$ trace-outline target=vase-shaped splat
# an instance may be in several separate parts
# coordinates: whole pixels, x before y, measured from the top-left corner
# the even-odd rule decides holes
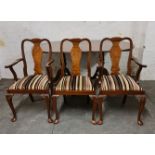
[[[41,46],[40,48],[40,43],[35,43],[32,50],[32,54],[34,63],[34,70],[35,74],[42,74],[42,68],[41,64],[42,60],[42,56],[43,52]]]

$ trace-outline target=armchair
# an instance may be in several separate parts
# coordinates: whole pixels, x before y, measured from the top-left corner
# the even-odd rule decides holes
[[[50,73],[48,72],[48,75],[44,74],[43,75],[42,59],[44,51],[43,50],[41,46],[42,41],[43,42],[46,42],[48,46],[48,62],[46,67],[47,71],[48,71],[48,65],[49,65],[53,62],[52,59],[52,47],[50,41],[47,39],[43,39],[36,38],[32,39],[24,39],[21,44],[21,51],[22,57],[18,59],[14,62],[10,64],[5,66],[5,68],[9,68],[12,73],[15,81],[6,91],[6,98],[9,105],[13,114],[11,121],[14,122],[17,120],[16,112],[12,101],[14,94],[28,94],[32,102],[33,101],[34,101],[32,94],[40,94],[45,100],[47,105],[48,121],[50,123],[54,122],[53,121],[51,118],[50,109],[50,96],[49,81],[51,77],[51,71]],[[25,46],[24,46],[26,42],[32,43],[33,47],[32,48],[32,56],[34,64],[34,74],[30,75],[28,74],[27,65],[29,65],[27,62],[25,54]],[[16,73],[14,69],[14,66],[18,64],[20,62],[24,63],[23,64],[23,71],[24,77],[19,79],[18,78]]]
[[[134,59],[132,53],[133,47],[133,43],[131,39],[127,37],[123,38],[118,37],[115,37],[111,38],[106,38],[101,41],[100,45],[99,62],[99,66],[100,68],[104,68],[104,61],[105,63],[104,56],[104,51],[103,46],[106,41],[108,41],[112,43],[112,47],[111,48],[108,52],[110,56],[111,66],[111,73],[108,75],[103,74],[103,69],[100,69],[99,77],[98,79],[99,95],[97,96],[98,100],[100,97],[101,101],[100,99],[97,103],[93,103],[95,108],[97,104],[99,108],[100,121],[100,124],[102,124],[102,103],[103,99],[107,96],[116,95],[124,95],[123,100],[123,106],[125,103],[128,95],[132,95],[137,97],[139,101],[139,109],[137,119],[137,124],[141,126],[142,124],[143,126],[143,122],[141,118],[142,112],[143,112],[146,100],[145,90],[142,88],[138,82],[142,68],[147,67],[146,65],[143,65],[138,62],[135,58]],[[120,71],[120,60],[122,57],[122,52],[129,52],[128,55],[127,66],[127,70],[126,74],[122,74]],[[132,71],[131,62],[134,61],[138,66],[139,67],[136,73],[135,79],[131,76]],[[127,49],[122,49],[120,45],[121,41],[122,43],[123,41],[128,42],[130,47]],[[96,107],[93,112],[93,122],[97,122],[96,121],[94,116],[97,110]]]

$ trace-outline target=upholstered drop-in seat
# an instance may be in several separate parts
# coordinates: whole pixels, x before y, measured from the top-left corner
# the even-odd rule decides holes
[[[116,74],[118,75],[103,75],[103,77],[101,81],[101,90],[104,92],[112,92],[117,91],[121,92],[119,91],[126,92],[141,92],[143,91],[142,87],[137,84],[139,83],[135,83],[137,82],[130,76],[121,74]]]
[[[48,79],[47,75],[31,75],[26,77],[25,77],[15,82],[9,87],[8,92],[19,91],[19,92],[22,91],[27,91],[25,90],[29,91],[32,90],[30,91],[41,92],[48,92]]]
[[[58,91],[80,91],[78,92],[83,91],[81,92],[86,91],[93,91],[94,89],[91,82],[90,78],[87,76],[65,76],[61,78],[61,79],[56,86],[55,90]]]

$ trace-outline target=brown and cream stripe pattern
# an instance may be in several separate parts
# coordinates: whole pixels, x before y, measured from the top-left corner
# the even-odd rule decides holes
[[[89,77],[85,76],[64,76],[59,82],[56,87],[56,91],[92,91],[93,89],[93,87]]]
[[[101,87],[102,91],[114,91],[118,90],[123,91],[142,91],[142,88],[137,84],[133,78],[127,75],[119,74],[117,75],[107,75],[109,76],[104,75],[102,80]]]
[[[32,76],[28,76],[21,79],[17,81],[9,87],[9,90],[47,90],[48,88],[48,79],[47,75],[30,75]]]

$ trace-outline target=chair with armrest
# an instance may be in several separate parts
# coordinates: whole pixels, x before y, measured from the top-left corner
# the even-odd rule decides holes
[[[14,94],[28,94],[32,102],[33,101],[34,101],[32,94],[39,94],[45,99],[47,106],[48,120],[49,124],[53,122],[51,118],[50,109],[50,96],[49,81],[51,77],[51,74],[48,73],[48,75],[43,73],[43,67],[42,62],[43,56],[45,53],[42,48],[41,45],[41,43],[46,43],[48,46],[48,56],[48,60],[46,67],[48,68],[49,64],[50,66],[53,61],[52,58],[52,47],[50,41],[47,39],[43,39],[36,38],[32,39],[24,39],[21,44],[21,46],[22,58],[16,60],[16,61],[9,65],[5,66],[5,68],[9,68],[13,75],[15,81],[7,90],[6,98],[13,114],[13,118],[10,120],[13,122],[15,122],[17,118],[16,113],[12,100]],[[30,43],[32,43],[32,56],[34,64],[34,74],[30,75],[28,73],[27,67],[29,64],[27,62],[25,54],[26,54],[25,49],[25,44],[29,42]],[[18,78],[16,73],[14,69],[14,66],[18,64],[18,63],[22,62],[23,64],[23,71],[24,77],[19,79]]]
[[[131,39],[127,37],[123,38],[118,37],[114,37],[112,38],[107,38],[103,39],[100,43],[99,64],[99,68],[104,68],[105,59],[104,61],[105,49],[104,51],[103,46],[107,40],[112,43],[112,46],[110,50],[105,53],[109,53],[111,62],[111,73],[108,75],[103,74],[103,69],[100,69],[100,71],[98,79],[98,83],[99,93],[97,98],[99,99],[100,98],[101,100],[93,106],[95,107],[98,103],[100,119],[100,124],[102,124],[102,102],[104,98],[104,97],[112,95],[123,95],[123,106],[125,103],[128,95],[132,95],[138,97],[139,103],[139,108],[137,120],[138,125],[143,125],[143,122],[141,118],[141,115],[144,109],[145,104],[146,100],[146,97],[144,89],[140,86],[138,80],[139,82],[140,75],[142,68],[147,67],[147,66],[140,63],[133,57],[132,53],[133,47],[133,43]],[[120,61],[122,54],[122,52],[129,52],[128,55],[127,66],[127,70],[126,74],[120,72]],[[132,70],[131,63],[134,62],[137,66],[138,64],[138,69],[135,76],[132,75]],[[129,43],[129,48],[123,50],[120,44],[120,43],[125,41]],[[95,114],[97,110],[98,109],[94,109],[93,114],[93,118],[94,122],[96,122],[95,118]]]

